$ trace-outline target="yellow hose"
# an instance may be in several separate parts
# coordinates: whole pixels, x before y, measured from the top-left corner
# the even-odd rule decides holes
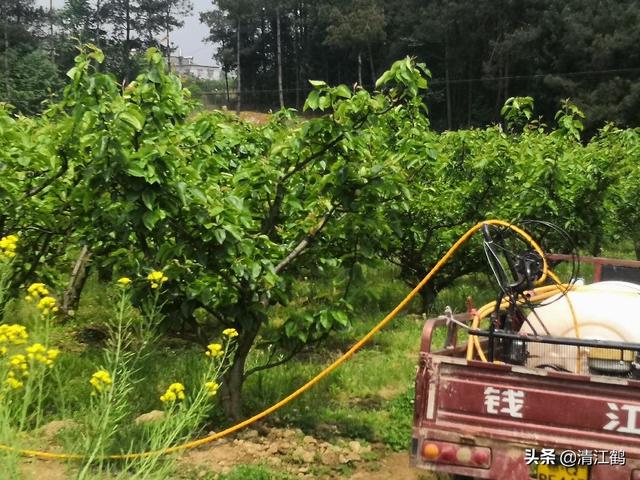
[[[564,290],[574,290],[575,286],[567,284],[561,284],[559,279],[552,270],[548,269],[548,275],[556,281],[559,285],[552,285],[544,286],[533,289],[533,295],[529,300],[534,302],[543,300],[553,296]],[[467,347],[467,360],[473,360],[476,352],[481,361],[486,362],[488,361],[482,350],[478,335],[471,335]],[[473,329],[479,328],[480,321],[494,311],[496,302],[494,301],[480,307],[475,314],[471,325]],[[577,336],[579,332],[577,318],[570,299],[567,298],[572,317],[574,327]],[[503,301],[499,308],[504,308],[508,306],[508,301]]]
[[[541,281],[547,276],[548,268],[544,253],[539,245],[534,241],[530,235],[520,228],[502,220],[489,220],[479,223],[469,229],[466,233],[461,236],[447,252],[405,298],[382,320],[346,352],[302,386],[286,397],[263,411],[245,420],[222,431],[197,440],[190,441],[180,445],[161,450],[105,456],[102,459],[117,460],[129,460],[167,454],[194,448],[207,444],[231,434],[269,415],[287,404],[311,388],[349,359],[353,354],[365,345],[368,341],[391,321],[399,312],[403,310],[420,291],[426,285],[469,238],[485,225],[495,225],[509,228],[518,234],[535,249],[543,260],[543,273]],[[86,455],[63,453],[54,453],[36,450],[20,449],[0,444],[0,450],[9,451],[25,456],[35,457],[43,459],[66,460],[80,460],[85,459]]]

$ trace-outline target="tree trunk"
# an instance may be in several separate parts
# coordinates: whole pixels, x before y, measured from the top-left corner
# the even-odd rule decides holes
[[[101,18],[100,9],[101,5],[100,4],[100,0],[97,0],[96,9],[96,30],[95,34],[94,43],[99,49],[100,47],[100,22]]]
[[[238,14],[237,23],[236,48],[237,50],[237,83],[236,87],[237,91],[236,104],[236,112],[239,117],[241,109],[241,50],[241,22]]]
[[[76,261],[70,277],[68,286],[63,295],[62,311],[68,316],[74,316],[74,315],[78,308],[82,292],[88,277],[88,264],[90,260],[90,254],[87,246],[84,245]]]
[[[363,85],[362,76],[362,56],[360,50],[358,53],[358,83],[361,87]]]
[[[375,86],[377,78],[375,70],[374,61],[372,53],[372,49],[370,44],[368,44],[368,50],[369,58],[370,70],[372,81],[372,89],[376,87]]]
[[[50,60],[53,64],[55,59],[54,56],[54,49],[53,26],[53,0],[49,0],[49,11],[50,43]]]
[[[446,33],[445,36],[445,50],[444,54],[445,72],[445,80],[446,100],[447,122],[447,126],[448,130],[453,130],[452,121],[452,116],[451,93],[451,87],[449,73],[449,56],[448,41]]]
[[[125,24],[126,32],[124,48],[124,55],[123,62],[124,60],[125,83],[128,83],[130,74],[130,37],[131,31],[130,8],[130,0],[126,0],[125,5]]]
[[[5,82],[6,100],[9,104],[11,101],[11,91],[9,75],[10,74],[9,67],[9,61],[8,57],[9,53],[8,25],[8,11],[3,11],[4,21],[4,68]]]
[[[509,95],[509,61],[508,56],[505,60],[504,75],[504,96],[505,102]],[[502,101],[501,104],[503,103]]]
[[[295,99],[296,108],[299,109],[301,108],[300,97],[300,89],[301,91],[300,82],[300,54],[301,50],[302,38],[300,27],[300,23],[301,19],[298,16],[298,23],[295,28],[296,29],[295,36],[295,41],[296,43],[294,49],[296,79],[295,82],[296,88]]]
[[[165,21],[166,23],[165,27],[166,29],[166,47],[167,53],[166,51],[167,64],[168,72],[171,72],[171,63],[170,54],[171,50],[170,45],[170,27],[169,23],[170,15],[171,3],[167,1],[167,8]]]
[[[242,392],[243,384],[245,379],[244,375],[246,359],[252,347],[261,325],[261,321],[253,317],[253,320],[247,329],[240,331],[237,340],[237,348],[234,356],[232,365],[223,377],[224,380],[221,387],[221,399],[223,408],[228,417],[237,422],[241,420],[243,416],[242,401]]]
[[[602,245],[603,241],[602,234],[602,230],[600,226],[598,226],[596,232],[592,248],[592,255],[596,257],[600,255],[602,251]]]
[[[283,85],[282,62],[281,35],[280,9],[277,6],[276,11],[277,40],[277,58],[278,80],[278,85],[280,108],[282,109],[286,108],[285,107],[283,95]]]
[[[427,284],[420,292],[422,303],[422,313],[427,313],[428,311],[434,303],[437,297],[437,293],[433,286]]]
[[[230,101],[229,83],[228,78],[228,72],[225,68],[224,73],[225,77],[226,95],[227,105],[229,105]]]
[[[470,81],[468,82],[467,103],[467,128],[471,128],[472,110],[472,82]],[[470,67],[468,77],[470,79],[472,78],[471,69]]]

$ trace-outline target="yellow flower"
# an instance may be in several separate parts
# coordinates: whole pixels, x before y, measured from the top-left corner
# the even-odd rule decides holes
[[[8,325],[4,324],[0,326],[0,344],[6,343],[10,343],[16,345],[24,344],[28,339],[28,334],[25,326],[16,324]]]
[[[46,296],[39,300],[36,306],[42,313],[42,315],[48,315],[51,313],[55,313],[59,310],[56,304],[56,299],[50,296]]]
[[[151,286],[152,289],[156,289],[169,279],[168,278],[168,277],[164,275],[164,273],[160,271],[153,271],[147,276],[147,280],[150,282]]]
[[[23,354],[16,354],[9,357],[8,364],[10,371],[10,376],[15,376],[17,373],[24,377],[28,376],[28,365],[26,356]]]
[[[58,356],[60,352],[56,349],[48,349],[43,345],[39,343],[36,343],[26,348],[27,356],[30,360],[49,366],[53,365],[54,361]]]
[[[28,296],[32,300],[37,300],[40,296],[44,296],[49,295],[49,291],[43,283],[34,283],[27,288]]]
[[[0,238],[0,260],[5,259],[10,259],[16,256],[16,253],[18,238],[16,235],[11,235]]]
[[[108,371],[104,370],[99,370],[93,374],[89,382],[95,389],[92,395],[95,395],[97,391],[97,393],[101,393],[112,384],[112,379]]]
[[[17,379],[13,376],[9,376],[4,382],[10,389],[17,390],[23,387],[23,382]]]
[[[238,333],[236,329],[234,328],[228,328],[226,329],[221,333],[229,338],[233,338],[238,336]]]
[[[217,343],[208,344],[207,351],[204,353],[208,356],[212,358],[216,358],[222,356],[224,353],[222,345]]]
[[[212,397],[216,395],[219,388],[219,384],[218,383],[214,381],[209,381],[211,382],[206,382],[204,385],[206,390],[207,390],[208,395]]]
[[[27,356],[30,360],[34,360],[39,363],[46,364],[48,359],[46,355],[47,350],[41,343],[36,343],[26,348]]]
[[[185,389],[183,384],[179,383],[172,383],[168,388],[164,394],[159,399],[164,403],[171,403],[175,401],[181,401],[185,399],[185,395],[184,391]]]
[[[126,277],[121,277],[117,282],[118,285],[125,287],[132,283],[132,281],[130,278]]]

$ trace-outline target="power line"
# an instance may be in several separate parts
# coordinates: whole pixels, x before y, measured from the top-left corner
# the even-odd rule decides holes
[[[601,70],[589,70],[572,72],[556,73],[545,73],[526,75],[521,75],[503,76],[463,79],[455,79],[449,80],[449,83],[464,83],[485,82],[507,80],[531,79],[542,78],[549,76],[569,77],[580,76],[588,76],[604,74],[621,73],[627,73],[640,72],[640,67],[634,68],[611,69]],[[438,84],[444,84],[448,83],[444,79],[436,78],[431,81],[431,85]]]
[[[631,73],[640,72],[640,67],[632,68],[610,69],[596,70],[589,70],[570,72],[554,73],[543,73],[527,75],[519,75],[471,78],[463,79],[450,79],[448,83],[453,84],[489,82],[494,82],[506,80],[520,80],[544,78],[548,76],[567,77],[573,77],[623,73]],[[260,90],[245,90],[241,93],[251,94],[252,93],[277,93],[279,89],[262,89]],[[286,88],[282,90],[285,92],[307,92],[313,89],[309,87],[307,88]],[[446,85],[446,80],[441,78],[435,78],[430,81],[430,85]],[[203,92],[201,93],[211,95],[220,94],[226,94],[225,90],[213,92]]]

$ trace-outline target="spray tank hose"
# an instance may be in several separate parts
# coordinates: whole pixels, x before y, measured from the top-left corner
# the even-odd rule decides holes
[[[238,431],[266,417],[295,399],[310,389],[348,360],[407,306],[420,291],[441,269],[456,253],[464,243],[485,225],[501,226],[512,230],[523,238],[540,256],[543,260],[543,272],[539,283],[543,282],[547,277],[549,270],[544,254],[541,248],[528,233],[516,226],[501,220],[486,220],[473,226],[456,241],[447,252],[403,300],[383,319],[347,351],[306,383],[286,397],[259,413],[239,423],[221,431],[199,439],[161,450],[111,455],[105,455],[102,460],[132,460],[163,455],[192,449],[215,441]],[[86,459],[87,455],[67,453],[56,453],[36,450],[22,449],[0,444],[0,450],[10,452],[24,456],[34,457],[47,460],[81,460]]]

